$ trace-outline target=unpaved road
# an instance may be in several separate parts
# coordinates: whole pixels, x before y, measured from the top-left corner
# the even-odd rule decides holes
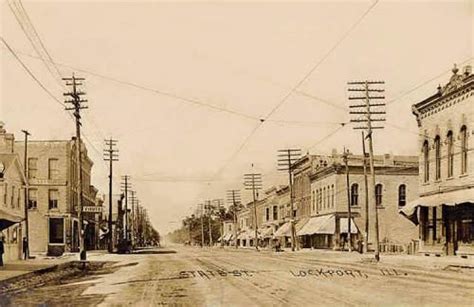
[[[176,248],[176,253],[155,253],[151,250],[139,255],[105,255],[97,256],[100,260],[117,261],[116,266],[90,276],[68,281],[60,285],[48,285],[9,298],[9,305],[40,304],[52,305],[109,306],[125,305],[142,306],[175,305],[204,306],[294,306],[389,305],[474,306],[474,273],[472,269],[436,270],[405,264],[379,264],[364,262],[358,255],[349,259],[334,254],[308,253],[303,254],[260,252],[248,250],[184,248]]]

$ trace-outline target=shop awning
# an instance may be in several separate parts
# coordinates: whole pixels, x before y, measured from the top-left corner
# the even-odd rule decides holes
[[[2,208],[0,208],[0,231],[9,227],[14,224],[19,223],[25,219],[21,216],[10,212]]]
[[[469,203],[474,203],[474,189],[464,189],[455,191],[440,193],[432,195],[419,198],[409,203],[401,209],[400,208],[399,213],[403,215],[415,224],[418,225],[419,222],[418,217],[418,207],[435,207],[443,205],[448,206],[455,206],[464,204]]]
[[[286,222],[274,233],[274,237],[291,237],[291,224],[290,222]],[[303,218],[298,221],[295,222],[295,227],[296,235],[298,235],[298,233],[301,229],[305,227],[305,226],[309,220],[308,218]]]
[[[243,240],[246,239],[251,239],[255,238],[255,232],[251,230],[246,230],[242,232],[237,236],[237,239]]]
[[[340,218],[340,233],[348,233],[348,218]],[[356,224],[352,218],[351,219],[351,234],[357,234],[358,232],[358,228]]]
[[[228,233],[224,235],[223,234],[222,240],[228,242],[226,241],[230,241],[232,239],[233,235],[234,234]]]
[[[319,216],[310,218],[308,222],[296,233],[300,236],[302,235],[323,234],[335,234],[335,215],[326,215],[324,216]]]
[[[260,230],[260,236],[263,238],[270,238],[272,237],[274,232],[273,227],[267,227]]]
[[[291,231],[290,222],[285,222],[281,227],[280,226],[274,234],[275,237],[278,237],[291,236]]]

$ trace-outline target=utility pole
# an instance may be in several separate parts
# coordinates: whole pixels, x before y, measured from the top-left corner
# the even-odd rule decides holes
[[[24,199],[24,203],[25,225],[25,230],[26,244],[24,252],[27,260],[28,258],[29,260],[29,222],[28,218],[29,194],[29,187],[28,164],[28,152],[27,154],[28,146],[28,138],[31,134],[26,130],[20,130],[24,133],[25,137],[24,160],[24,168],[25,182]]]
[[[237,241],[237,227],[238,223],[237,218],[238,205],[242,204],[241,203],[241,199],[240,190],[228,190],[227,193],[227,199],[228,203],[231,203],[233,216],[234,230],[234,242],[236,250],[238,248]]]
[[[210,200],[207,200],[205,205],[204,207],[205,211],[208,215],[208,225],[209,243],[209,247],[212,247],[213,243],[212,232],[212,223],[211,225],[212,219],[212,214],[213,208]]]
[[[127,175],[123,175],[125,176],[122,176],[122,190],[124,193],[125,207],[124,232],[124,236],[125,240],[129,240],[129,229],[128,202],[128,193],[131,188],[131,185],[129,181],[131,176]]]
[[[366,253],[368,252],[368,245],[369,223],[369,198],[368,187],[367,166],[367,157],[365,145],[365,138],[364,131],[362,131],[362,139],[363,157],[363,161],[364,181],[365,203],[365,226],[364,243],[364,247],[363,252]]]
[[[130,232],[132,247],[135,245],[135,227],[134,223],[135,215],[134,209],[135,211],[135,204],[137,200],[136,196],[136,191],[132,190],[130,190],[130,200],[132,207],[131,206],[130,219]]]
[[[348,204],[348,232],[347,236],[348,240],[348,251],[352,253],[352,246],[351,225],[352,216],[351,207],[351,198],[350,187],[349,174],[348,159],[349,151],[344,148],[343,157],[344,165],[345,163],[346,183],[347,196]]]
[[[258,247],[258,231],[257,208],[257,203],[256,205],[257,200],[257,196],[258,190],[262,189],[263,184],[262,181],[262,175],[259,173],[247,173],[249,174],[244,174],[244,184],[245,190],[252,190],[253,200],[254,213],[255,229],[255,246],[257,251],[259,250]],[[253,163],[252,166],[253,168]]]
[[[83,198],[83,186],[82,157],[81,126],[81,118],[80,111],[88,107],[81,104],[88,101],[80,97],[86,93],[77,89],[77,87],[82,85],[81,81],[86,80],[83,78],[78,78],[73,74],[71,78],[61,78],[66,82],[66,86],[72,87],[72,91],[62,94],[65,96],[69,96],[73,99],[64,101],[67,104],[72,104],[72,107],[66,107],[66,110],[72,110],[75,118],[76,128],[76,161],[78,178],[77,187],[77,195],[79,223],[79,232],[80,254],[80,260],[84,261],[87,260],[84,238],[84,231]]]
[[[105,141],[106,148],[104,150],[104,161],[109,161],[109,206],[108,227],[109,231],[108,232],[108,252],[111,253],[113,252],[113,241],[112,230],[113,226],[112,213],[112,194],[113,196],[112,190],[113,168],[113,162],[118,160],[118,149],[113,148],[117,145],[118,141],[111,138]]]
[[[383,81],[356,81],[354,82],[348,82],[349,85],[356,85],[356,88],[349,88],[349,92],[362,92],[364,96],[357,96],[349,97],[350,100],[362,100],[366,103],[358,104],[354,104],[349,107],[352,109],[356,109],[356,111],[350,111],[350,114],[360,115],[361,117],[355,119],[351,119],[351,122],[359,123],[362,125],[354,128],[355,129],[361,129],[367,131],[367,138],[369,142],[369,159],[371,175],[371,190],[370,197],[375,218],[374,224],[375,228],[375,256],[376,262],[380,260],[379,234],[378,215],[378,211],[375,194],[375,171],[374,164],[373,141],[373,130],[378,129],[383,129],[383,126],[373,126],[372,123],[377,122],[384,122],[385,118],[378,117],[373,119],[372,115],[386,115],[386,111],[382,108],[386,106],[384,102],[377,102],[371,103],[371,100],[381,100],[385,99],[385,96],[376,94],[371,97],[371,93],[383,93],[385,89],[375,88],[369,88],[373,85],[382,85],[386,83]]]
[[[200,213],[201,227],[201,248],[205,247],[204,246],[204,223],[203,219],[204,211],[204,206],[203,204],[199,204]]]
[[[293,164],[301,158],[302,153],[301,149],[294,149],[288,148],[290,149],[285,149],[279,150],[277,155],[278,159],[278,163],[277,166],[279,171],[284,171],[288,172],[289,187],[290,193],[290,211],[291,209],[290,219],[291,241],[292,251],[295,251],[296,247],[296,234],[295,223],[294,202],[292,172],[293,168]]]

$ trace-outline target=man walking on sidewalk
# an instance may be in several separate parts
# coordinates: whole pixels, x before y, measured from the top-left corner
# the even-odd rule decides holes
[[[27,238],[25,237],[23,237],[23,243],[22,241],[23,251],[24,260],[27,260],[28,258],[28,245]]]
[[[2,232],[0,235],[0,267],[3,267],[4,264],[3,263],[4,245],[4,237]]]

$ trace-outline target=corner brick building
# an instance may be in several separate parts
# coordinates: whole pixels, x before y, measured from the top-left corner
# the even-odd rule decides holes
[[[28,168],[27,175],[29,183],[28,208],[30,231],[30,251],[35,252],[46,252],[52,255],[57,255],[67,251],[79,251],[79,221],[77,211],[77,181],[78,181],[75,150],[76,146],[75,137],[70,140],[28,141]],[[84,144],[82,144],[83,200],[83,206],[95,206],[97,190],[91,186],[91,171],[93,163],[87,155],[87,151]],[[23,156],[24,142],[16,142],[16,150]],[[89,225],[86,229],[86,237],[90,236],[87,232],[95,228],[93,221],[89,219]],[[87,215],[84,220],[88,220]]]
[[[474,108],[473,104],[474,84],[474,77],[471,66],[465,66],[462,72],[455,66],[452,71],[452,75],[448,83],[444,86],[439,86],[436,93],[413,106],[412,109],[417,121],[419,129],[419,153],[420,173],[418,182],[419,186],[419,198],[407,206],[402,212],[416,224],[420,224],[421,252],[426,254],[463,255],[474,255],[474,143],[473,137],[474,129]]]
[[[365,208],[365,199],[366,195],[364,185],[363,157],[359,155],[348,155],[349,174],[350,200],[347,195],[345,167],[341,155],[335,153],[311,174],[311,219],[296,233],[303,238],[303,247],[340,249],[347,246],[348,228],[348,202],[350,201],[352,216],[351,223],[352,240],[362,239],[365,232],[365,219],[367,212]],[[418,192],[418,158],[414,156],[395,156],[388,154],[384,155],[376,155],[374,159],[376,186],[376,200],[379,218],[379,237],[382,244],[382,251],[405,251],[409,243],[416,239],[418,233],[415,226],[399,215],[398,211],[411,200],[416,199]],[[369,249],[373,246],[375,229],[374,225],[375,213],[369,211]]]

